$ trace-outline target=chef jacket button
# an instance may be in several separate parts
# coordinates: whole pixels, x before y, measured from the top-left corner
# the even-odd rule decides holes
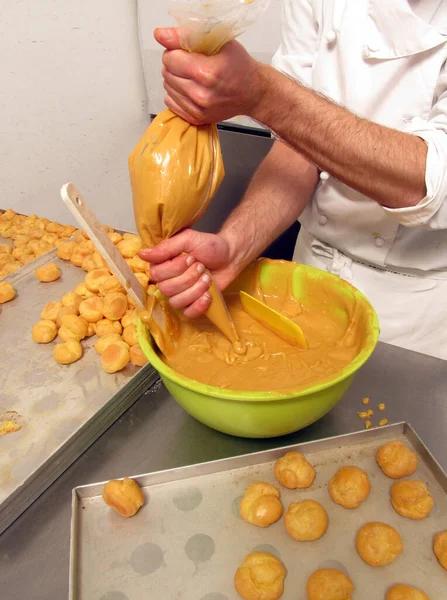
[[[378,247],[383,247],[385,243],[385,240],[381,237],[376,237],[375,240],[375,245]]]
[[[322,171],[320,174],[320,180],[322,181],[326,181],[328,180],[330,176],[328,172]]]
[[[329,30],[326,35],[326,39],[329,44],[331,44],[335,42],[337,38],[337,34],[335,30]]]
[[[321,226],[325,226],[328,221],[328,217],[325,215],[320,215],[319,219],[319,223]]]

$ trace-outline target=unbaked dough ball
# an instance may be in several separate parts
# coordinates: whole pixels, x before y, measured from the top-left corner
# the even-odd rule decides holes
[[[86,285],[87,289],[93,292],[98,293],[99,289],[101,285],[110,275],[109,269],[104,268],[99,269],[95,269],[89,272],[85,277],[84,281]]]
[[[57,334],[57,329],[56,325],[53,321],[49,320],[41,320],[33,326],[32,331],[32,338],[35,342],[43,344],[49,343],[54,340]]]
[[[356,548],[361,558],[368,564],[373,567],[380,566],[384,566],[394,561],[403,551],[402,539],[397,531],[387,524],[378,522],[372,522],[364,525],[359,531],[356,538]]]
[[[447,570],[447,530],[435,534],[433,547],[434,553],[440,564],[443,568]]]
[[[130,360],[129,348],[126,343],[117,341],[109,345],[104,351],[101,356],[101,363],[104,370],[108,373],[114,373],[119,371],[126,367]]]
[[[111,275],[104,280],[99,289],[99,293],[102,297],[109,293],[115,292],[119,292],[124,294],[125,292],[124,288],[115,275]]]
[[[279,520],[283,512],[283,507],[280,500],[280,494],[277,488],[270,484],[262,482],[255,482],[248,486],[240,503],[240,513],[242,518],[249,523],[262,527],[266,527]]]
[[[427,517],[433,508],[434,502],[432,497],[427,487],[423,482],[415,480],[407,480],[395,482],[391,489],[391,502],[396,512],[402,516],[415,520],[419,520]]]
[[[133,346],[138,344],[138,337],[136,325],[132,324],[124,328],[122,336],[123,336],[124,343],[125,341],[129,346]]]
[[[84,299],[73,291],[70,291],[63,295],[63,296],[61,300],[63,306],[66,307],[71,307],[77,311],[75,312],[79,312],[79,307],[81,303]]]
[[[112,321],[108,319],[104,318],[96,323],[96,334],[100,337],[109,334],[116,333],[121,335],[122,331],[122,327],[120,321]]]
[[[62,326],[62,317],[65,315],[78,315],[78,310],[73,306],[62,306],[62,307],[59,311],[56,319],[56,323],[59,328]]]
[[[380,447],[377,453],[376,458],[378,464],[384,473],[390,478],[397,479],[408,476],[414,473],[418,466],[418,459],[416,454],[400,441],[391,441]]]
[[[103,302],[101,298],[95,296],[85,300],[80,304],[79,308],[79,312],[82,317],[89,323],[95,323],[104,317],[103,308]]]
[[[61,364],[67,365],[75,362],[81,358],[83,353],[82,346],[80,342],[76,340],[72,339],[64,343],[59,344],[55,344],[53,353],[56,361]]]
[[[318,502],[309,499],[299,502],[291,503],[285,515],[284,520],[286,529],[290,536],[297,541],[311,541],[316,540],[322,537],[326,531],[328,526],[328,517],[326,512],[322,506]]]
[[[140,344],[137,344],[130,347],[130,361],[133,365],[138,366],[142,366],[146,365],[148,361],[143,351],[139,345]]]
[[[351,596],[355,588],[349,577],[343,572],[334,568],[320,569],[312,573],[308,580],[306,589],[308,600],[351,600]]]
[[[388,590],[386,596],[386,600],[430,600],[428,596],[420,590],[412,586],[401,584],[397,584],[399,585],[395,585]]]
[[[62,307],[62,303],[57,301],[53,301],[46,303],[40,314],[40,318],[44,320],[50,320],[56,322],[59,312]]]
[[[333,477],[330,481],[328,487],[330,495],[333,501],[345,508],[351,509],[359,507],[362,502],[368,497],[370,490],[370,484],[366,473],[357,467],[352,466],[342,467]]]
[[[123,294],[119,292],[113,292],[105,295],[103,299],[103,309],[104,317],[112,321],[121,319],[127,310],[128,304],[127,297]]]
[[[294,451],[285,454],[284,456],[277,460],[274,466],[274,472],[279,482],[285,487],[290,489],[303,488],[308,488],[312,483],[315,477],[315,471],[302,454]]]
[[[8,282],[0,282],[0,304],[3,304],[12,300],[16,295],[15,289],[14,289],[13,285]]]
[[[124,478],[124,480],[112,480],[105,484],[102,496],[106,504],[114,509],[121,515],[128,518],[135,515],[144,503],[144,494],[136,481],[130,478]]]
[[[284,589],[284,580],[286,576],[286,570],[282,562],[277,558],[271,554],[264,552],[254,552],[247,555],[235,574],[234,583],[237,592],[242,599],[247,600],[277,600],[282,596]]]
[[[60,277],[61,273],[60,269],[59,269],[55,263],[49,263],[40,267],[35,270],[35,275],[38,280],[42,282],[52,282],[56,280]]]
[[[94,347],[98,354],[102,355],[108,346],[115,342],[123,341],[121,335],[116,333],[112,333],[103,336],[98,339],[95,344]]]
[[[61,326],[58,333],[59,337],[65,342],[71,339],[76,339],[74,340],[80,341],[86,337],[88,326],[87,322],[82,318],[76,315],[67,314],[61,317]]]

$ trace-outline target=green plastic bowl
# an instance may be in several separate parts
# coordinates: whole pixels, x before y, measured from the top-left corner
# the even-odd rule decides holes
[[[370,303],[356,288],[332,274],[310,267],[289,262],[261,259],[260,278],[261,287],[274,280],[275,284],[283,282],[292,274],[292,291],[296,298],[312,302],[312,296],[306,296],[307,282],[311,279],[321,281],[335,289],[340,302],[327,308],[336,312],[338,317],[349,319],[357,303],[360,308],[358,312],[363,334],[357,356],[331,380],[296,391],[241,391],[224,389],[208,385],[186,378],[169,367],[161,360],[154,342],[145,325],[139,320],[138,325],[139,342],[147,359],[159,373],[166,387],[175,400],[191,415],[199,421],[223,433],[250,438],[267,438],[285,435],[300,430],[321,418],[338,403],[352,382],[354,375],[372,354],[379,336],[379,325],[377,315]],[[230,287],[229,291],[243,290],[252,294],[257,264],[248,267]]]

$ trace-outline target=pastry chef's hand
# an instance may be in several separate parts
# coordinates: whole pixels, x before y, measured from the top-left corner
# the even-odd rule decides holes
[[[189,318],[194,318],[205,312],[209,306],[211,299],[208,289],[210,285],[209,275],[205,271],[205,267],[211,271],[218,287],[223,290],[238,274],[232,259],[230,246],[226,239],[219,235],[198,232],[190,229],[186,229],[180,233],[150,249],[144,249],[139,252],[139,257],[151,264],[151,279],[158,283],[160,291],[169,298],[172,306],[177,309],[184,309],[184,314]]]
[[[255,111],[255,107],[264,94],[267,83],[262,73],[265,66],[253,59],[239,42],[234,41],[228,42],[216,56],[207,56],[182,50],[179,40],[178,28],[155,29],[154,35],[156,40],[167,49],[163,57],[163,68],[164,86],[166,91],[165,102],[167,106],[181,117],[195,125],[214,123],[240,115],[252,116]]]

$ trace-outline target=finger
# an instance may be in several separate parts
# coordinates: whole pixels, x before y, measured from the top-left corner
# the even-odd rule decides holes
[[[211,296],[208,291],[201,295],[199,299],[194,302],[187,308],[182,313],[188,318],[193,319],[198,317],[207,311],[211,303]]]
[[[178,309],[183,309],[188,307],[202,296],[208,289],[210,285],[211,281],[210,276],[206,273],[204,273],[195,284],[186,290],[181,293],[170,298],[170,303],[173,308]]]
[[[166,50],[163,54],[162,59],[162,63],[166,70],[176,76],[188,79],[192,79],[197,69],[195,67],[197,60],[194,55],[183,50]]]
[[[196,104],[190,98],[175,90],[165,81],[163,85],[169,96],[180,108],[194,119],[196,120],[200,119],[203,115],[203,109]]]
[[[184,273],[176,277],[159,282],[159,288],[162,294],[167,297],[173,297],[178,295],[192,287],[204,273],[205,269],[204,265],[200,263],[196,263],[185,271]],[[207,275],[203,282],[208,284],[209,280],[209,276]]]
[[[158,43],[166,48],[171,50],[176,49],[180,49],[181,47],[179,32],[178,28],[156,28],[154,32],[154,37]]]
[[[208,104],[209,97],[210,95],[208,91],[196,83],[195,81],[177,76],[164,69],[162,73],[164,79],[165,89],[171,94],[172,90],[188,100],[197,110],[201,110],[201,104],[205,105]],[[174,99],[178,101],[178,99],[174,97]]]
[[[151,278],[156,282],[162,281],[182,275],[190,267],[196,262],[196,259],[192,256],[185,254],[180,255],[171,260],[155,265],[151,265]]]
[[[180,233],[160,243],[152,248],[146,248],[138,252],[138,254],[142,259],[152,264],[158,264],[169,260],[179,256],[184,252],[188,253],[192,246],[191,234],[195,234],[190,230],[185,230]]]
[[[164,100],[166,106],[173,112],[184,120],[188,122],[193,125],[199,125],[203,124],[201,121],[196,119],[185,111],[184,111],[167,93]]]

